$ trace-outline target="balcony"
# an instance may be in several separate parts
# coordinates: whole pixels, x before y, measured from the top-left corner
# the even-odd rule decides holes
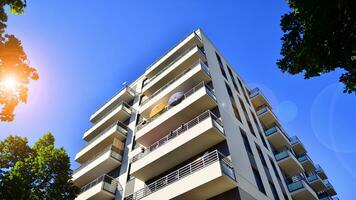
[[[327,180],[324,180],[324,183],[326,187],[326,191],[328,195],[329,194],[331,196],[333,196],[337,194],[334,188],[331,183]]]
[[[328,178],[325,172],[320,165],[315,165],[315,170],[320,178],[324,180]]]
[[[270,103],[269,102],[262,92],[259,88],[256,88],[250,91],[250,99],[254,107],[257,108],[264,106],[266,106],[266,105],[270,107]]]
[[[75,160],[80,163],[84,162],[95,155],[99,152],[104,148],[112,144],[113,144],[115,140],[119,144],[117,147],[121,146],[123,152],[124,144],[122,141],[124,141],[127,135],[127,129],[126,125],[125,125],[120,122],[118,122],[113,124],[99,134],[95,137],[83,147],[82,147],[76,155]]]
[[[322,192],[318,194],[319,200],[339,200],[339,198],[337,197],[332,197],[325,191],[323,192]]]
[[[128,86],[126,86],[109,100],[108,102],[103,105],[90,117],[90,121],[93,123],[95,123],[104,116],[105,116],[117,105],[121,103],[119,102],[130,102],[134,97],[136,92]]]
[[[265,134],[270,144],[276,149],[281,149],[282,147],[286,147],[290,148],[291,146],[289,138],[289,136],[277,126],[274,126],[265,131]]]
[[[293,199],[294,200],[318,200],[317,194],[314,191],[304,180],[301,180],[288,184],[288,189]]]
[[[257,111],[257,116],[258,116],[261,122],[264,126],[265,127],[271,127],[275,125],[281,126],[278,120],[278,119],[272,111],[268,106],[265,106],[261,108]]]
[[[126,120],[130,117],[131,113],[131,107],[127,104],[123,102],[122,102],[113,107],[109,112],[108,110],[108,114],[103,116],[84,133],[83,139],[87,141],[91,140],[101,132],[107,128],[109,126],[118,121],[122,122]]]
[[[303,154],[302,156],[298,157],[298,160],[302,165],[306,172],[310,172],[315,171],[315,166],[313,162],[307,154]]]
[[[307,152],[303,144],[299,139],[297,136],[294,136],[290,138],[290,139],[292,146],[293,151],[298,155],[301,155],[306,153]]]
[[[217,106],[216,98],[211,88],[202,82],[197,85],[193,88],[186,92],[183,95],[180,103],[174,106],[168,106],[164,108],[157,114],[145,120],[139,124],[136,128],[136,141],[144,146],[148,147],[149,146],[161,138],[165,136],[167,130],[171,130],[186,122],[186,120],[194,117],[198,115],[207,110],[209,110]]]
[[[150,96],[145,99],[143,99],[141,104],[140,113],[143,117],[148,117],[150,110],[158,103],[164,102],[168,102],[169,98],[174,94],[182,91],[186,91],[193,87],[202,82],[207,82],[211,79],[208,67],[200,60],[196,62],[190,67],[172,79],[163,86],[158,90],[156,91]]]
[[[288,149],[287,149],[275,154],[275,158],[279,166],[284,173],[287,174],[288,177],[290,177],[294,176],[303,172],[303,167],[296,158],[294,154]]]
[[[110,200],[114,199],[118,184],[119,184],[118,181],[111,177],[107,175],[102,175],[81,188],[80,193],[75,200],[94,200],[98,199],[103,200]]]
[[[80,187],[99,176],[107,173],[118,167],[121,163],[122,157],[119,150],[112,145],[106,148],[101,152],[96,155],[89,160],[84,163],[78,168],[73,172],[73,176],[72,180],[76,186]]]
[[[202,41],[198,35],[197,31],[194,31],[186,37],[166,53],[160,58],[158,59],[152,64],[148,67],[145,73],[145,76],[150,79],[160,72],[160,71],[179,57],[190,48],[193,46],[197,46],[202,47],[203,45]]]
[[[230,160],[216,150],[206,155],[203,156],[175,171],[174,171],[167,175],[146,186],[133,194],[126,197],[125,200],[137,200],[141,199],[145,200],[168,199],[207,199],[229,190],[237,186],[235,174]]]
[[[149,96],[151,95],[160,88],[175,77],[177,76],[197,62],[197,60],[201,60],[202,62],[206,62],[206,57],[204,52],[197,46],[193,46],[185,51],[182,55],[178,57],[151,78],[144,81],[144,86],[142,92],[144,95]]]
[[[307,179],[309,184],[317,193],[320,192],[324,191],[326,188],[326,187],[321,178],[315,173],[312,174],[307,177]]]
[[[145,149],[144,152],[139,154],[132,158],[131,171],[132,175],[141,180],[145,181],[164,172],[196,155],[205,150],[217,144],[225,139],[221,122],[214,114],[209,111],[206,111],[173,131],[167,132],[167,135],[151,145],[151,146]]]

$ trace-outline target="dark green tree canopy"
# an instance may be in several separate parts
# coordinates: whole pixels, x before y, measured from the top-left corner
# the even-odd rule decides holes
[[[318,1],[308,0],[287,0],[292,11],[282,16],[281,23],[281,27],[284,33],[282,40],[282,47],[281,52],[282,58],[278,60],[277,64],[283,72],[287,72],[291,74],[295,74],[303,72],[306,79],[326,73],[330,72],[338,68],[342,68],[344,72],[340,78],[340,80],[345,86],[344,92],[352,93],[356,93],[356,1],[352,0],[322,0]]]
[[[54,145],[55,140],[52,134],[48,133],[40,139],[31,147],[29,146],[26,138],[15,136],[8,136],[4,141],[0,141],[0,200],[7,200],[11,199],[22,200],[50,200],[54,199],[59,200],[66,200],[75,199],[75,198],[79,192],[79,188],[75,187],[70,179],[72,174],[69,158],[66,152],[63,148],[56,148]]]

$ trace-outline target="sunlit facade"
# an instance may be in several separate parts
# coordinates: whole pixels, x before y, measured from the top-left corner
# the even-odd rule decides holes
[[[289,136],[274,113],[268,100],[258,88],[251,90],[201,30],[196,30],[187,36],[160,58],[147,68],[144,74],[131,84],[125,87],[97,110],[90,118],[92,125],[82,136],[87,143],[77,154],[75,159],[81,166],[73,172],[73,182],[82,189],[77,199],[157,200],[174,199],[199,200],[203,199],[218,200],[224,199],[261,200],[300,200],[335,199],[336,192],[322,168],[314,164],[303,144],[298,138]]]

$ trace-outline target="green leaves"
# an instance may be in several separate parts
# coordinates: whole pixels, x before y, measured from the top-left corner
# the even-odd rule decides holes
[[[280,52],[283,57],[277,61],[278,67],[284,72],[292,74],[304,73],[306,79],[327,73],[339,68],[343,69],[344,73],[340,76],[340,82],[344,83],[345,87],[344,92],[352,93],[356,93],[356,60],[352,58],[356,56],[356,18],[355,1],[349,0],[327,0],[319,1],[297,0],[289,0],[288,2],[292,11],[282,16],[281,23],[281,27],[284,33],[282,40],[282,47]]]
[[[28,90],[28,85],[31,80],[38,80],[39,77],[36,69],[29,66],[29,62],[25,52],[24,51],[20,40],[13,35],[5,33],[6,24],[8,18],[4,8],[9,6],[10,13],[17,14],[23,14],[24,10],[26,6],[26,0],[0,0],[0,110],[0,121],[5,121],[9,122],[14,120],[14,111],[18,104],[27,102]],[[10,90],[4,87],[4,82],[8,76],[16,77],[16,86]]]
[[[0,200],[11,199],[22,200],[63,199],[74,199],[79,192],[79,188],[75,187],[70,180],[71,178],[72,172],[70,168],[70,161],[66,151],[62,148],[56,148],[54,145],[55,139],[51,133],[47,133],[34,144],[32,148],[28,146],[28,142],[26,138],[22,138],[17,136],[8,136],[5,140],[0,142],[0,173]]]

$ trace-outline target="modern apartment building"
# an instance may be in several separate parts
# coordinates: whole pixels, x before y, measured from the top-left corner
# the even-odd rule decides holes
[[[147,68],[143,75],[116,94],[89,118],[93,125],[84,133],[83,138],[87,143],[77,154],[75,159],[81,166],[73,172],[73,182],[82,189],[77,199],[164,200],[168,199],[199,200],[203,199],[216,200],[300,200],[335,199],[336,191],[328,181],[326,174],[320,166],[314,164],[303,144],[297,137],[291,137],[284,131],[269,102],[259,89],[250,89],[232,67],[201,30],[196,30],[187,36],[160,58]]]

